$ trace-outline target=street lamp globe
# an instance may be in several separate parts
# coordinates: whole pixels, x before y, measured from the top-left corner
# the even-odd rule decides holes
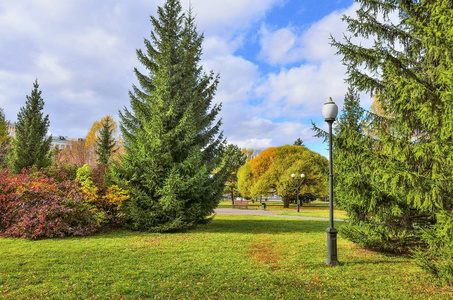
[[[338,106],[333,102],[331,97],[329,97],[326,103],[323,105],[322,110],[322,114],[326,121],[334,121],[337,116],[338,112]]]
[[[295,174],[291,174],[291,177],[294,179],[296,175]]]
[[[301,175],[302,180],[305,176],[305,174],[301,174]]]

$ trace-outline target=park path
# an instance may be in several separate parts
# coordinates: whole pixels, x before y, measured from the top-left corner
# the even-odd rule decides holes
[[[298,216],[278,215],[278,211],[263,210],[243,209],[222,208],[218,208],[214,210],[215,214],[224,215],[254,215],[267,216],[285,218],[307,219],[314,220],[322,220],[327,221],[330,219],[328,218],[316,217]],[[341,219],[333,219],[336,221],[344,221]]]

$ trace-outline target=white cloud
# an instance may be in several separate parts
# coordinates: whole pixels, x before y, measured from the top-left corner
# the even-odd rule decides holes
[[[292,116],[306,117],[319,113],[322,105],[328,97],[332,97],[341,103],[343,97],[347,89],[344,83],[344,77],[345,67],[338,61],[327,61],[318,65],[314,64],[307,64],[287,70],[283,69],[278,73],[269,74],[267,79],[262,85],[257,88],[257,94],[265,99],[261,105],[269,117]]]
[[[258,149],[263,149],[272,146],[279,146],[287,144],[292,144],[299,137],[306,143],[311,143],[318,139],[313,138],[313,133],[311,129],[311,125],[307,125],[300,122],[295,121],[275,122],[269,119],[254,116],[253,110],[249,115],[247,108],[235,110],[235,113],[228,114],[224,114],[225,118],[225,132],[228,137],[228,142],[242,147]]]
[[[297,62],[306,61],[319,62],[333,59],[336,51],[330,44],[330,35],[341,39],[347,27],[346,23],[342,22],[341,18],[343,14],[354,16],[359,4],[354,4],[346,10],[335,11],[313,24],[299,36],[297,34],[297,28],[291,27],[280,28],[274,31],[270,30],[266,24],[262,24],[260,32],[260,41],[261,47],[260,58],[272,65],[284,65]]]
[[[270,147],[273,145],[272,140],[273,139],[264,139],[250,138],[252,139],[233,141],[235,140],[229,141],[229,143],[234,144],[241,148],[254,149],[265,149]]]
[[[231,0],[225,1],[203,0],[183,0],[182,3],[186,10],[189,6],[190,1],[196,17],[196,21],[202,31],[206,32],[207,35],[221,35],[228,38],[236,34],[237,30],[243,30],[263,17],[268,10],[277,5],[281,5],[287,0]]]
[[[69,84],[72,79],[71,71],[63,67],[60,63],[57,57],[48,55],[44,53],[42,53],[37,56],[36,63],[37,68],[37,73],[40,74],[39,78],[44,81],[52,82],[55,84]]]
[[[133,4],[120,1],[104,2],[35,0],[37,1],[0,1],[0,56],[9,58],[0,61],[0,78],[4,76],[8,86],[0,87],[0,106],[4,108],[8,119],[15,120],[18,110],[25,102],[25,96],[31,92],[33,81],[38,78],[45,103],[45,112],[49,114],[52,132],[58,135],[66,135],[72,131],[76,137],[84,136],[93,122],[108,114],[116,115],[119,109],[128,104],[128,91],[134,79],[133,67],[139,65],[135,55],[135,48],[143,48],[143,37],[149,36],[150,27],[149,16],[156,8],[155,4],[145,0],[135,0]]]
[[[301,59],[300,51],[297,48],[298,37],[297,36],[290,27],[282,28],[272,32],[263,24],[261,27],[260,32],[261,39],[260,42],[262,48],[259,57],[263,60],[267,62],[272,65],[281,64],[285,64],[297,61]]]
[[[32,87],[32,83],[36,78],[32,75],[28,74],[24,74],[16,72],[11,72],[0,69],[0,108],[4,109],[7,119],[14,121],[15,119],[15,115],[13,119],[9,113],[9,112],[14,111],[19,111],[21,104],[17,101],[11,101],[11,99],[22,99],[25,103],[25,96],[27,92],[31,91]],[[27,83],[29,87],[25,90],[21,87]]]
[[[246,103],[250,96],[249,95],[255,83],[259,76],[258,67],[249,61],[242,58],[230,54],[228,55],[214,57],[203,63],[205,70],[209,71],[214,70],[220,73],[220,81],[216,95],[216,100],[223,103],[238,102]]]
[[[342,63],[340,56],[335,55],[336,49],[329,44],[331,35],[341,40],[346,29],[346,24],[341,21],[341,14],[354,15],[359,5],[355,4],[343,11],[335,11],[313,24],[299,36],[295,34],[296,29],[289,27],[270,32],[264,24],[261,31],[261,50],[260,57],[272,65],[284,65],[278,71],[267,74],[266,80],[261,83],[256,89],[257,95],[263,99],[261,106],[263,116],[270,118],[276,118],[284,116],[303,117],[315,116],[319,114],[322,106],[328,97],[332,97],[341,110],[343,104],[344,96],[348,88],[344,81],[346,68]],[[369,105],[371,97],[364,95],[362,105]],[[372,41],[361,40],[360,42],[370,45]],[[282,42],[285,38],[288,42],[286,44]],[[284,66],[290,64],[290,69]]]
[[[163,0],[103,1],[79,0],[34,0],[30,1],[0,1],[0,57],[9,57],[0,61],[0,107],[4,108],[8,118],[14,120],[18,110],[31,90],[33,81],[38,77],[46,104],[45,109],[51,120],[51,129],[54,134],[75,137],[84,136],[93,122],[110,113],[116,117],[118,109],[129,105],[128,91],[136,81],[133,71],[134,66],[146,73],[136,58],[135,49],[144,49],[143,37],[148,38],[151,28],[149,14],[155,15],[157,5],[162,5]],[[335,12],[315,23],[301,34],[301,28],[291,27],[277,28],[263,23],[270,11],[292,0],[191,0],[199,30],[205,33],[202,62],[205,70],[220,73],[220,82],[215,100],[224,103],[221,115],[224,121],[224,131],[229,140],[245,147],[264,148],[291,143],[300,136],[306,144],[313,141],[311,127],[305,117],[317,116],[325,100],[330,96],[340,105],[345,91],[343,67],[328,44],[330,32],[341,38],[344,27],[339,18],[340,12]],[[273,66],[272,73],[251,55],[242,57],[238,53],[245,53],[255,35],[261,37],[261,59]],[[189,0],[182,0],[183,10],[188,8]],[[278,69],[274,66],[284,66]]]

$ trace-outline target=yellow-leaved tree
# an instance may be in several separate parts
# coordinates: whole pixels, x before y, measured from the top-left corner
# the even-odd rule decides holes
[[[319,154],[312,151],[303,146],[294,146],[287,145],[279,147],[272,147],[263,151],[255,158],[240,168],[238,172],[238,184],[239,192],[245,197],[255,199],[261,196],[266,196],[275,193],[283,197],[284,207],[289,207],[290,200],[295,198],[297,185],[295,180],[290,175],[295,174],[298,178],[302,173],[306,177],[300,183],[299,195],[301,200],[312,200],[318,198],[324,198],[327,194],[327,179],[326,177],[328,165],[327,159]]]

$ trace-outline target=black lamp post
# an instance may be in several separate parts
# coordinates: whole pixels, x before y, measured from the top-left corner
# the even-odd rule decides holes
[[[296,178],[296,175],[294,174],[291,175],[292,178],[297,180],[297,191],[296,198],[297,208],[297,212],[300,212],[299,195],[299,186],[300,180],[304,178],[306,176],[303,174],[301,174],[301,178]]]
[[[333,205],[333,168],[332,145],[332,125],[335,120],[338,113],[338,109],[337,105],[333,102],[331,97],[329,97],[328,101],[323,105],[322,110],[322,114],[326,121],[329,125],[329,195],[330,217],[330,227],[326,230],[327,234],[327,238],[328,256],[325,264],[333,266],[342,265],[338,260],[337,253],[337,235],[338,231],[334,228]]]

